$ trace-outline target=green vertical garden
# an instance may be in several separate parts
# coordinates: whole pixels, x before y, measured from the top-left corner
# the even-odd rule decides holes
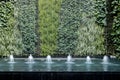
[[[79,19],[80,21],[79,22],[80,26],[79,24],[79,28],[77,32],[78,35],[77,46],[75,55],[87,56],[88,55],[92,56],[93,55],[105,54],[104,43],[104,32],[103,27],[100,26],[95,23],[96,21],[96,16],[95,18],[96,13],[95,6],[95,1],[91,0],[87,1],[89,0],[83,0],[85,1],[80,1],[79,4],[79,10],[80,8],[79,16],[80,14]]]
[[[22,36],[22,42],[24,46],[23,51],[24,54],[28,53],[26,54],[31,54],[36,53],[35,49],[36,51],[36,45],[37,39],[36,41],[37,37],[35,32],[36,20],[36,3],[35,1],[37,0],[17,0],[16,3],[16,5],[18,13],[18,18],[17,16],[18,22],[18,27]]]
[[[17,25],[16,22],[14,15],[14,6],[12,2],[6,2],[2,1],[1,3],[0,1],[0,56],[9,56],[11,54],[18,55],[22,54],[22,39],[18,29],[16,25]]]
[[[74,54],[75,52],[75,50],[77,42],[76,39],[77,41],[78,36],[76,32],[77,31],[80,24],[79,23],[80,19],[79,21],[79,9],[80,11],[79,7],[79,3],[78,0],[63,0],[62,3],[60,13],[60,19],[59,23],[60,23],[58,30],[58,53],[61,54]]]
[[[60,17],[60,25],[58,30],[59,32],[58,45],[58,49],[59,53],[64,54],[65,54],[82,55],[80,56],[85,55],[83,56],[87,55],[100,54],[104,54],[104,44],[103,46],[104,40],[103,33],[103,29],[95,23],[96,20],[95,15],[95,11],[94,4],[95,2],[91,0],[87,1],[88,0],[81,1],[83,0],[64,0],[62,4],[61,12]]]
[[[83,56],[90,55],[88,56],[101,55],[114,55],[119,57],[120,55],[120,36],[120,6],[119,8],[120,1],[118,0],[7,0],[3,0],[1,1],[0,2],[0,56],[8,56],[11,54],[22,56],[26,55],[33,54],[37,56],[45,56],[49,55],[56,56],[62,55],[64,56],[70,54],[74,56]]]
[[[60,14],[59,13],[61,6],[61,1],[63,0],[39,0],[39,24],[40,28],[39,33],[40,31],[40,40],[41,44],[40,42],[41,54],[39,54],[45,56],[49,54],[50,55],[52,55],[56,53],[57,45],[58,32],[57,28],[59,27],[59,18]]]
[[[120,59],[120,1],[118,0],[114,0],[112,3],[113,9],[112,13],[114,18],[113,23],[113,27],[112,28],[113,30],[111,34],[112,36],[113,43],[115,50],[115,54],[113,55],[117,55]]]

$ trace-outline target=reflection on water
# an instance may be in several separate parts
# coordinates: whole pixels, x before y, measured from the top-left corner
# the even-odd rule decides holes
[[[33,64],[28,64],[28,69],[29,71],[33,71]]]
[[[67,64],[67,71],[72,71],[72,64]]]
[[[9,64],[9,71],[14,71],[14,64]]]
[[[87,71],[91,71],[91,64],[86,64],[86,69]]]
[[[51,64],[47,63],[49,64],[45,64],[47,65],[47,71],[51,71]]]
[[[92,59],[93,64],[92,62],[92,64],[88,64],[84,63],[86,62],[86,59],[74,60],[74,62],[70,63],[66,63],[66,60],[62,60],[58,61],[57,60],[53,60],[53,63],[47,63],[44,61],[35,61],[35,63],[27,63],[26,65],[25,60],[17,60],[16,58],[16,63],[8,63],[8,61],[2,60],[0,62],[0,71],[49,71],[47,72],[52,71],[59,71],[57,72],[66,71],[71,72],[71,71],[75,72],[73,71],[86,71],[84,72],[89,71],[87,72],[92,71],[113,71],[117,72],[120,71],[120,62],[118,61],[114,61],[116,60],[112,61],[112,60],[108,62],[110,63],[108,64],[101,64],[102,60],[103,59]]]
[[[103,71],[108,71],[108,65],[107,64],[103,64]]]

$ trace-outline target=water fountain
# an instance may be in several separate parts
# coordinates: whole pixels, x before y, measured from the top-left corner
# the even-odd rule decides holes
[[[11,54],[9,57],[9,62],[7,63],[15,63],[13,55]]]
[[[37,57],[37,62],[34,64],[33,64],[35,61],[31,54],[30,53],[29,57],[28,57],[26,62],[25,63],[24,58],[18,59],[17,57],[16,59],[16,63],[14,64],[11,63],[14,63],[14,59],[13,55],[10,55],[9,58],[9,62],[10,64],[6,63],[6,61],[4,60],[0,60],[0,71],[120,71],[120,64],[119,60],[115,60],[114,58],[114,60],[110,58],[111,60],[111,62],[109,61],[107,56],[104,56],[103,59],[97,59],[97,58],[90,60],[92,59],[88,56],[85,58],[72,58],[71,55],[68,55],[67,58],[57,58],[53,58],[53,61],[52,59],[50,55],[49,55],[45,58],[41,59],[44,60],[46,61],[40,61],[42,60],[38,58]],[[26,63],[28,64],[23,64]],[[57,60],[59,59],[59,61]]]
[[[87,56],[86,58],[86,62],[84,63],[88,64],[91,64],[92,62],[90,56]]]
[[[67,57],[67,62],[65,63],[73,63],[72,60],[72,56],[69,54]]]
[[[105,64],[109,64],[109,60],[108,56],[105,55],[103,58],[103,62],[101,63]]]
[[[28,58],[27,63],[35,63],[32,55],[30,54]]]
[[[46,63],[53,63],[52,60],[51,56],[49,54],[46,58]]]

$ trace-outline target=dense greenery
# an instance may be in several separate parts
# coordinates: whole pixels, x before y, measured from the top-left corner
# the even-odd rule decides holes
[[[96,54],[104,54],[104,46],[103,44],[104,40],[103,35],[103,31],[100,27],[95,24],[95,18],[94,20],[95,13],[94,15],[95,10],[94,9],[94,4],[95,4],[92,0],[86,1],[88,0],[81,1],[83,0],[64,0],[62,4],[61,13],[61,18],[60,23],[59,32],[58,47],[59,53],[64,54],[73,54],[77,55]]]
[[[96,2],[97,17],[97,23],[103,26],[104,28],[105,26],[105,34],[104,32],[105,38],[105,44],[104,44],[106,47],[106,53],[108,54],[110,53],[115,55],[117,55],[115,54],[120,52],[120,45],[119,47],[120,43],[119,44],[120,40],[120,32],[119,34],[120,30],[120,4],[119,6],[120,2],[119,0],[96,0],[97,4]]]
[[[76,46],[77,42],[76,43],[77,38],[77,34],[76,32],[79,26],[79,17],[80,19],[79,14],[80,12],[78,0],[63,0],[61,7],[60,18],[60,24],[58,30],[58,53],[63,54],[73,54],[75,51]]]
[[[89,19],[87,18],[85,19],[89,21],[85,22],[82,24],[81,25],[78,30],[78,36],[79,34],[78,41],[78,42],[75,55],[87,56],[88,55],[92,56],[93,55],[105,54],[105,51],[103,43],[104,41],[103,33],[103,29],[99,26],[96,24],[95,25],[95,20],[93,19]]]
[[[59,25],[58,19],[59,21],[59,15],[61,0],[39,0],[39,17],[40,33],[40,43],[41,41],[40,45],[41,51],[41,55],[45,55],[43,56],[50,54],[55,54],[57,46],[57,29]]]
[[[116,54],[120,56],[119,52],[120,54],[120,1],[118,0],[114,0],[112,3],[113,8],[113,12],[112,12],[114,16],[113,30],[112,34],[111,34],[113,38],[112,40],[113,40],[115,48],[115,53],[119,53],[118,54]]]
[[[49,54],[50,55],[54,55],[58,54],[62,55],[71,54],[77,56],[84,56],[88,55],[92,56],[102,54],[112,55],[114,54],[120,56],[120,24],[120,1],[118,0],[7,0],[5,0],[0,1],[0,56],[7,56],[11,54],[18,55],[22,54],[22,55],[34,53],[38,53],[38,55],[45,56]]]
[[[17,28],[16,23],[14,16],[14,5],[10,2],[0,2],[0,56],[9,56],[11,54],[17,55],[22,53],[22,48],[21,37]]]
[[[113,20],[114,18],[112,13],[113,9],[112,5],[112,1],[115,1],[113,0],[96,0],[96,5],[95,6],[97,15],[96,13],[97,22],[96,20],[96,22],[103,27],[104,27],[104,39],[105,53],[107,55],[113,55],[114,54],[114,50],[113,39],[112,41],[113,37],[112,38],[111,34],[113,30],[112,28],[113,24]]]
[[[36,19],[36,8],[35,1],[37,0],[17,0],[16,5],[17,9],[16,10],[18,13],[18,18],[17,16],[18,22],[18,26],[20,31],[22,35],[22,42],[24,46],[23,53],[27,53],[31,54],[35,53],[35,48],[36,50],[35,46],[37,41],[36,42],[37,37],[35,33]]]
[[[105,27],[106,23],[106,11],[107,13],[106,8],[106,0],[96,0],[94,5],[95,11],[94,13],[96,17],[96,23],[103,27]]]
[[[92,0],[83,0],[85,1],[81,1],[79,5],[82,5],[78,7],[80,7],[80,15],[81,13],[80,19],[80,23],[79,28],[77,32],[78,36],[78,41],[75,55],[79,55],[83,56],[83,55],[85,56],[90,55],[90,56],[94,55],[105,54],[105,51],[103,43],[104,43],[103,28],[99,26],[95,23],[96,19],[95,14],[96,16],[95,9],[95,2]]]

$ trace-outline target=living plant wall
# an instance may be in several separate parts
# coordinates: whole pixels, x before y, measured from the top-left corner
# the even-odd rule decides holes
[[[4,1],[0,1],[0,56],[7,56],[11,54],[18,55],[22,54],[23,55],[33,54],[42,56],[51,55],[66,55],[70,54],[75,56],[98,55],[106,54],[107,55],[116,55],[120,56],[120,36],[120,4],[119,6],[120,2],[119,0],[8,0]]]
[[[40,29],[39,27],[40,37],[40,43],[41,41],[40,45],[40,49],[41,51],[40,55],[45,56],[49,54],[50,55],[54,55],[56,52],[57,47],[58,29],[57,29],[59,26],[59,20],[60,12],[61,4],[62,0],[38,0],[39,6],[39,23]]]
[[[82,6],[79,6],[80,10],[79,16],[80,14],[80,21],[81,19],[80,23],[77,33],[78,37],[77,44],[76,52],[75,55],[87,56],[88,55],[92,56],[95,55],[100,55],[105,54],[104,43],[104,35],[103,37],[104,32],[103,28],[95,23],[96,21],[96,15],[95,17],[96,13],[95,15],[96,11],[95,6],[95,1],[91,0],[87,1],[89,0],[83,0],[85,1],[80,1],[80,4],[78,4]]]
[[[22,43],[21,36],[18,29],[16,25],[17,25],[15,20],[14,13],[14,7],[13,3],[9,1],[7,2],[1,1],[0,4],[0,56],[9,56],[11,54],[18,55],[22,54]]]
[[[18,27],[20,32],[22,36],[22,42],[24,46],[23,50],[23,54],[32,54],[36,53],[36,48],[37,36],[35,32],[35,28],[37,21],[36,23],[37,19],[36,21],[36,14],[37,16],[36,11],[36,0],[17,0],[15,4],[17,8],[16,10],[18,13],[17,22],[18,20]]]
[[[58,34],[59,32],[58,39],[58,50],[60,54],[68,54],[84,56],[87,55],[104,54],[104,47],[103,43],[104,43],[103,31],[102,27],[99,26],[95,23],[96,19],[94,12],[95,12],[95,7],[94,7],[95,2],[92,0],[74,0],[64,0],[62,3],[61,7],[60,18],[60,25],[58,29]]]
[[[79,12],[80,14],[79,9],[79,5],[77,0],[63,0],[61,6],[60,15],[60,19],[59,23],[60,23],[58,30],[58,53],[61,54],[74,54],[77,42],[76,39],[77,41],[78,36],[76,32],[78,28],[79,24],[80,26],[79,21],[80,21],[79,18]]]
[[[107,14],[106,5],[106,0],[97,0],[93,3],[96,3],[94,5],[95,11],[94,9],[95,13],[94,12],[96,19],[96,23],[101,26],[104,27],[105,27],[106,23],[106,12]]]
[[[114,0],[112,3],[113,10],[112,13],[114,18],[113,25],[112,30],[113,28],[113,32],[111,33],[113,42],[115,48],[115,52],[116,54],[114,55],[118,55],[116,56],[120,58],[120,1],[118,0]]]
[[[105,44],[105,48],[106,52],[105,50],[106,55],[117,55],[119,56],[120,49],[119,46],[120,48],[119,43],[120,39],[119,35],[120,29],[119,31],[120,25],[120,21],[119,23],[120,17],[120,4],[119,6],[120,2],[119,0],[96,0],[96,8],[97,12],[96,16],[97,18],[96,22],[103,27],[104,27],[104,37],[105,41],[104,46]]]

